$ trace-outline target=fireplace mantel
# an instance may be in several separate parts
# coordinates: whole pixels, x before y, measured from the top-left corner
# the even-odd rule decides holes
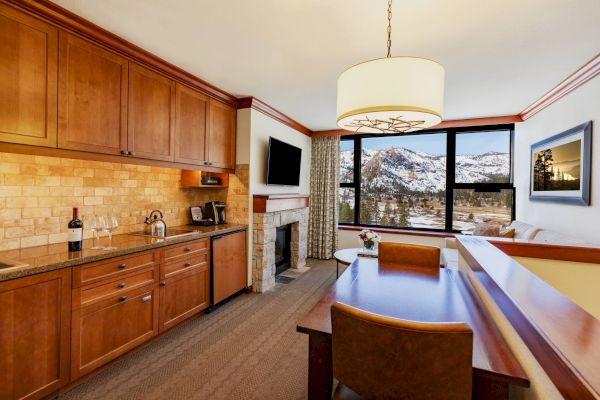
[[[310,195],[306,194],[267,194],[263,195],[253,195],[253,213],[266,213],[290,210],[294,209],[305,208],[309,206]]]

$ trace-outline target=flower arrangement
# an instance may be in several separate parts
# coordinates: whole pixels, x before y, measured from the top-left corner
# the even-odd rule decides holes
[[[363,247],[367,250],[374,250],[375,244],[381,240],[381,238],[379,234],[371,230],[367,229],[365,229],[360,232],[358,236],[363,243]]]

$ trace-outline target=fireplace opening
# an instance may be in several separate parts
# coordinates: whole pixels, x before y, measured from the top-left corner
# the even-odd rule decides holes
[[[275,257],[276,275],[277,275],[288,269],[290,267],[291,253],[291,224],[286,225],[282,226],[276,228],[275,249]]]

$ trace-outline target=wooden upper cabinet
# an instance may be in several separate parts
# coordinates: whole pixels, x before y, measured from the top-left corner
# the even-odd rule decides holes
[[[175,151],[175,161],[178,162],[204,165],[206,161],[205,140],[207,124],[207,114],[209,101],[208,97],[192,89],[180,84],[176,84],[176,112]]]
[[[236,142],[236,109],[233,107],[215,100],[209,99],[209,121],[206,139],[207,157],[210,165],[216,167],[234,169],[236,152],[235,148]]]
[[[61,32],[59,40],[59,107],[58,144],[60,148],[110,154],[120,154],[127,149],[127,127],[128,60],[68,33]]]
[[[55,391],[69,382],[69,354],[71,307],[71,268],[59,270],[7,281],[0,283],[0,399],[41,399]]]
[[[52,147],[56,147],[57,93],[57,56],[58,30],[50,25],[5,5],[0,3],[0,140],[14,143]]]
[[[132,156],[144,158],[168,161],[174,161],[175,105],[175,82],[155,72],[134,63],[130,63],[129,70],[128,143],[128,150]]]

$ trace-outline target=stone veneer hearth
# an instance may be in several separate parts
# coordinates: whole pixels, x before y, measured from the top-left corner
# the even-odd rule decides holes
[[[303,208],[262,213],[253,213],[253,291],[262,293],[271,289],[275,286],[275,248],[276,228],[284,225],[291,224],[291,269],[302,269],[306,266],[308,227],[308,207]]]

